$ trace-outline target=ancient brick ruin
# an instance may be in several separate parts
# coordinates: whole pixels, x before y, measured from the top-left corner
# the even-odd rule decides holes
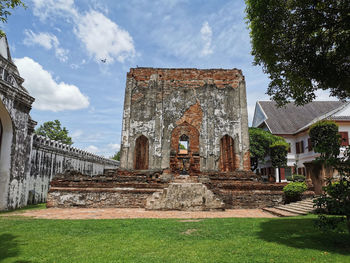
[[[245,80],[241,71],[237,69],[168,69],[146,68],[133,68],[127,75],[124,109],[121,151],[121,169],[154,170],[163,170],[174,175],[185,173],[191,175],[197,175],[203,172],[232,172],[236,170],[250,170],[249,143]],[[180,149],[179,145],[182,140],[187,145],[189,149]]]
[[[282,189],[285,183],[279,184],[263,183],[250,169],[249,142],[245,83],[243,73],[237,69],[210,69],[206,70],[189,69],[132,68],[127,75],[123,122],[120,169],[108,170],[105,174],[92,177],[80,173],[72,172],[58,175],[51,183],[48,198],[48,207],[140,207],[148,209],[203,210],[233,208],[258,208],[275,205],[282,202]]]

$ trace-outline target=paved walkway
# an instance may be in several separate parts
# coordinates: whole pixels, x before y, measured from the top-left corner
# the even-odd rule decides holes
[[[239,209],[220,211],[168,211],[149,211],[139,208],[65,208],[61,209],[55,208],[48,208],[50,209],[31,210],[19,213],[10,213],[5,215],[19,215],[37,218],[52,219],[111,219],[148,218],[181,218],[185,219],[196,218],[226,218],[237,217],[268,218],[275,217],[275,216],[260,209]]]

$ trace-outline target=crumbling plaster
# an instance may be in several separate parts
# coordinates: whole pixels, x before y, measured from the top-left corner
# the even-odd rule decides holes
[[[199,103],[203,115],[200,127],[200,163],[201,171],[208,171],[217,170],[220,156],[220,140],[226,133],[234,139],[235,145],[235,152],[239,159],[239,169],[243,169],[247,166],[243,163],[249,148],[248,125],[247,116],[245,82],[241,71],[236,69],[229,70],[217,69],[210,70],[188,69],[133,68],[128,72],[126,87],[124,109],[121,154],[121,168],[132,169],[133,165],[133,156],[135,140],[141,133],[149,139],[149,159],[150,169],[169,169],[170,147],[171,133],[188,109],[192,106]]]

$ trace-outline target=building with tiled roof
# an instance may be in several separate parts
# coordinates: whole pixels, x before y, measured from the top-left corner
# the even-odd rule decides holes
[[[314,123],[320,120],[326,119],[333,120],[339,125],[339,131],[342,138],[342,146],[349,146],[350,122],[350,102],[334,101],[315,101],[303,106],[297,106],[291,103],[283,107],[277,107],[276,103],[272,101],[257,101],[253,121],[251,126],[262,128],[269,131],[273,134],[283,137],[290,145],[288,156],[287,168],[273,169],[269,160],[264,164],[260,164],[257,170],[258,173],[268,176],[270,180],[276,180],[276,182],[281,182],[285,181],[286,176],[296,173],[306,175],[305,164],[310,163],[319,155],[313,151],[308,133],[309,127]]]

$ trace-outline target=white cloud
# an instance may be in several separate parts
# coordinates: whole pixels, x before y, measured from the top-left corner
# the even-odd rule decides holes
[[[82,42],[90,56],[94,57],[96,62],[100,62],[105,59],[108,64],[112,63],[116,60],[122,63],[127,59],[134,57],[136,53],[132,38],[128,31],[121,28],[114,22],[107,17],[102,13],[95,10],[92,10],[84,14],[80,13],[74,4],[74,0],[32,0],[34,5],[33,11],[34,15],[38,17],[42,20],[60,18],[65,18],[68,22],[73,23],[74,32],[78,39]],[[94,3],[96,9],[104,10],[105,14],[109,10],[105,8],[98,2]],[[58,53],[62,52],[64,50],[58,50]]]
[[[79,16],[74,5],[74,0],[32,0],[34,5],[33,8],[33,12],[35,16],[39,17],[43,21],[47,19],[47,18],[51,18],[58,15],[61,16],[67,17],[71,17],[75,18]]]
[[[89,145],[89,146],[85,148],[85,150],[91,153],[97,154],[100,150],[99,149],[99,148],[93,145]]]
[[[60,45],[59,41],[55,35],[50,33],[43,32],[37,33],[37,34],[30,30],[26,30],[24,31],[25,37],[23,43],[26,45],[36,45],[36,44],[41,46],[48,50],[54,49],[55,51],[56,57],[60,60],[64,62],[67,61],[68,57],[67,58],[68,51],[60,47]]]
[[[115,23],[101,13],[93,10],[81,16],[74,31],[77,37],[81,40],[89,54],[94,57],[98,63],[101,59],[106,59],[106,63],[112,63],[116,59],[120,62],[124,62],[124,60],[135,56],[135,50],[132,38],[128,32],[122,29]]]
[[[330,96],[330,91],[328,90],[318,90],[315,92],[316,98],[315,100],[320,101],[330,101],[339,100],[335,97]]]
[[[202,57],[203,56],[206,56],[212,54],[213,52],[211,45],[212,41],[212,30],[207,21],[205,22],[204,22],[200,31],[202,40],[203,40],[204,46],[201,52]]]
[[[49,72],[43,69],[43,67],[32,59],[28,57],[13,60],[18,68],[21,75],[25,80],[23,85],[30,93],[36,99],[33,105],[33,107],[39,110],[49,110],[55,112],[65,110],[76,110],[89,107],[89,100],[87,96],[81,93],[78,87],[74,85],[64,83],[64,82],[57,83]]]
[[[107,145],[109,149],[116,151],[119,151],[120,147],[120,144],[109,144]]]

